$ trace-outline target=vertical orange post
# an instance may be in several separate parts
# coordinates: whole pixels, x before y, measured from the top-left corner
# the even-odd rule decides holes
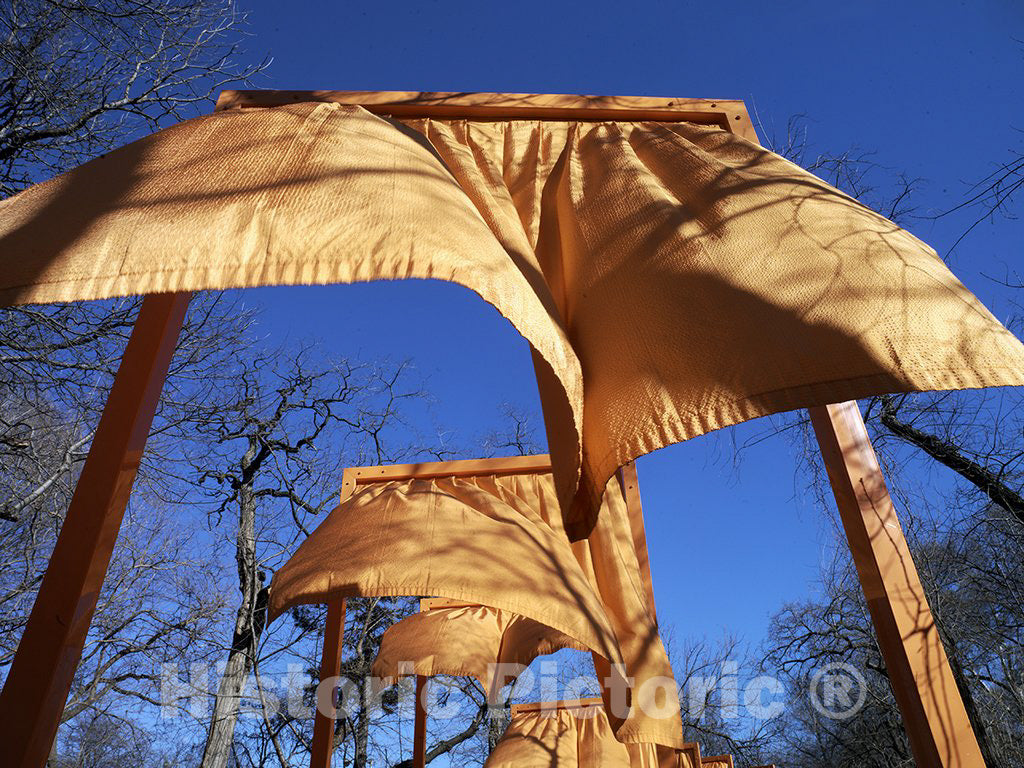
[[[328,603],[328,608],[319,680],[323,681],[339,675],[341,666],[346,612],[346,598],[332,598]],[[335,728],[335,718],[321,713],[318,701],[314,714],[314,730],[311,748],[311,768],[330,768]]]
[[[656,616],[652,576],[639,488],[638,477],[635,462],[630,462],[620,468],[619,472],[635,551],[640,569],[640,573],[644,586],[649,609],[652,616]]]
[[[859,577],[868,604],[895,698],[899,705],[917,765],[921,768],[984,768],[984,762],[951,671],[941,640],[857,403],[852,401],[810,409],[810,414]]]
[[[413,768],[426,768],[426,731],[427,711],[424,699],[427,688],[428,678],[422,675],[417,675],[415,686],[414,740],[413,747]]]
[[[7,766],[25,768],[43,767],[50,752],[112,554],[173,352],[181,329],[190,296],[186,293],[148,295],[144,300],[109,395],[38,594],[0,697],[0,738]]]

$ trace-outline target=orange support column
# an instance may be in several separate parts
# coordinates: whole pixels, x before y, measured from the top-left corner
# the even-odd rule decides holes
[[[985,768],[981,753],[969,721],[887,487],[856,401],[811,408],[810,414],[859,577],[868,604],[895,697],[899,705],[917,765],[921,768]]]
[[[331,598],[328,607],[320,674],[321,682],[339,675],[341,666],[346,612],[346,598]],[[321,713],[320,696],[315,696],[316,708],[314,715],[314,730],[311,748],[311,768],[330,768],[334,744],[335,718]],[[332,694],[330,705],[334,703]]]
[[[7,767],[40,768],[47,760],[81,654],[127,504],[190,297],[187,293],[150,295],[144,299],[34,605],[0,698],[0,738]]]

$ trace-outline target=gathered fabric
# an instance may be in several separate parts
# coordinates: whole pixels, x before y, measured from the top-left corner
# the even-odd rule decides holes
[[[616,738],[598,698],[573,704],[557,703],[514,713],[505,732],[485,763],[485,768],[621,768],[702,768],[698,744],[688,743],[680,749],[671,749],[652,744],[631,743],[623,744]]]
[[[698,743],[689,743],[680,749],[672,749],[653,744],[630,743],[626,745],[629,756],[631,768],[702,768],[705,764],[702,760]]]
[[[626,746],[617,740],[599,700],[586,705],[518,712],[513,715],[504,733],[485,762],[484,768],[612,768],[631,768],[630,756]]]
[[[397,673],[399,661],[412,661],[425,671],[443,667],[487,681],[486,664],[506,658],[531,658],[558,644],[590,650],[605,693],[609,720],[619,740],[682,747],[682,725],[674,677],[641,574],[621,480],[618,475],[608,487],[597,523],[587,539],[570,543],[564,532],[552,474],[509,474],[374,482],[359,488],[324,520],[275,574],[270,587],[269,614],[271,621],[290,607],[306,603],[323,603],[338,596],[431,595],[488,606],[491,610],[468,609],[444,616],[461,622],[455,627],[430,617],[438,608],[407,620],[412,627],[429,627],[421,637],[396,627],[397,650],[387,649],[379,669]],[[531,620],[531,625],[511,622],[511,614]],[[616,685],[628,695],[625,700],[614,697]]]
[[[465,285],[502,313],[534,348],[558,493],[569,537],[582,539],[593,526],[606,483],[619,466],[660,447],[761,415],[883,393],[1024,384],[1024,349],[927,246],[898,226],[783,158],[721,128],[674,122],[388,119],[352,105],[301,103],[277,107],[230,110],[177,124],[0,202],[0,304],[82,300],[144,293],[406,278],[437,278]]]

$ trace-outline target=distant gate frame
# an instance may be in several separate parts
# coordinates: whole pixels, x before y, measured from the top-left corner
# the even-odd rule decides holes
[[[358,486],[405,480],[450,477],[475,477],[491,475],[526,475],[551,473],[552,467],[548,453],[536,455],[353,467],[343,469],[339,503],[343,503],[354,494]],[[650,614],[656,616],[652,579],[642,507],[635,464],[631,462],[618,469],[617,476],[621,485],[633,545],[640,571],[639,575]],[[320,682],[338,676],[341,667],[346,605],[346,597],[335,597],[327,601],[327,620],[320,665]],[[426,768],[426,731],[427,713],[424,700],[428,677],[416,674],[415,678],[414,729],[412,768]],[[314,731],[311,749],[310,768],[330,768],[335,721],[318,710],[314,714]],[[480,604],[446,598],[426,597],[420,600],[420,612],[436,608],[475,606]]]

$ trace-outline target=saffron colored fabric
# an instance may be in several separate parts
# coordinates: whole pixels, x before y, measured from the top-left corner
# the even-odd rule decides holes
[[[623,660],[606,610],[560,527],[560,515],[549,475],[505,475],[388,481],[360,487],[309,535],[272,578],[268,608],[270,621],[295,604],[323,603],[336,596],[438,596],[492,607],[531,618],[565,634],[618,664]]]
[[[526,617],[481,605],[458,605],[454,607],[438,607],[409,616],[388,628],[383,635],[372,672],[375,677],[389,679],[415,674],[424,676],[447,675],[476,677],[489,695],[496,693],[537,657],[568,648],[585,651],[589,648],[565,634]]]
[[[513,714],[505,732],[484,764],[485,768],[631,768],[630,756],[626,746],[617,740],[598,699],[586,705],[519,712]]]
[[[420,277],[450,280],[472,289],[510,320],[535,349],[559,496],[569,536],[581,539],[592,527],[606,483],[617,468],[644,453],[724,426],[775,412],[889,392],[1024,384],[1024,349],[923,242],[801,168],[722,128],[667,122],[387,119],[353,105],[299,103],[270,108],[235,109],[179,123],[0,202],[0,304],[81,300],[141,293]]]
[[[633,680],[623,698],[614,697],[614,684],[608,684],[607,714],[619,741],[682,747],[682,727],[673,673],[647,596],[619,475],[609,485],[597,523],[588,538],[571,544],[564,533],[553,477],[548,473],[385,481],[361,486],[310,535],[272,578],[268,608],[271,620],[295,604],[327,602],[330,597],[365,595],[433,595],[482,605],[530,619],[561,634],[592,652],[601,682]],[[486,639],[455,641],[474,655],[459,672],[478,676],[499,642],[499,656],[527,658],[537,655],[537,635],[526,632],[514,637],[502,634],[497,613],[480,612],[474,620]],[[425,637],[416,657],[391,661],[414,661],[429,669],[446,650]]]
[[[646,744],[623,744],[616,740],[599,699],[591,699],[568,705],[562,703],[515,713],[502,737],[485,763],[485,768],[621,768],[701,768],[700,752],[698,744],[687,744],[677,750]]]

